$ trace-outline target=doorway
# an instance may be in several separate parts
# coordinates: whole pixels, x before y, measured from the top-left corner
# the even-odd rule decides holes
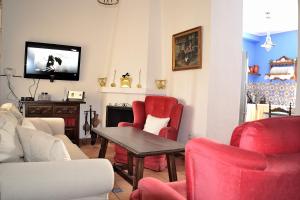
[[[297,59],[298,51],[298,0],[279,0],[275,1],[269,0],[243,0],[243,51],[246,56],[243,67],[247,69],[243,70],[243,80],[241,94],[241,101],[240,122],[258,120],[256,119],[266,118],[269,107],[269,103],[273,106],[286,109],[290,104],[295,108],[296,102],[296,94],[297,82],[296,77],[297,67],[281,65],[274,68],[270,65],[271,61],[279,60],[285,57],[293,60]]]

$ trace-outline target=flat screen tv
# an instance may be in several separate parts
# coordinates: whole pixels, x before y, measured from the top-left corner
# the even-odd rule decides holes
[[[56,44],[43,43],[26,41],[25,46],[25,55],[24,74],[24,78],[50,79],[51,81],[56,80],[79,80],[80,64],[81,47]]]

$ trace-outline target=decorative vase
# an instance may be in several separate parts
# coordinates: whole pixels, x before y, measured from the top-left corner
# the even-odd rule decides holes
[[[94,116],[91,123],[92,123],[92,125],[94,128],[98,126],[100,123],[100,119],[98,118],[99,114],[98,115],[95,111],[94,114]]]
[[[158,89],[165,89],[166,87],[167,80],[155,80],[156,86]]]
[[[259,69],[259,66],[258,65],[254,65],[253,69],[253,73],[258,73]]]
[[[106,86],[107,78],[108,77],[104,77],[102,78],[98,78],[98,83],[100,87],[105,87]]]
[[[131,88],[131,85],[132,79],[129,77],[122,78],[124,77],[120,78],[120,84],[122,88]]]

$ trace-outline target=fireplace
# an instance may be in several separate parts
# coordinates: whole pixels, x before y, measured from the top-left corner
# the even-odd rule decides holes
[[[117,127],[119,122],[128,122],[132,123],[133,121],[133,116],[132,107],[122,106],[106,106],[106,127]]]

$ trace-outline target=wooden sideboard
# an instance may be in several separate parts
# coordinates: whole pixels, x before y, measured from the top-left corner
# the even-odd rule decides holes
[[[25,105],[24,112],[25,110],[25,117],[60,117],[64,119],[65,123],[65,133],[73,143],[79,145],[79,134],[80,112],[80,104],[84,104],[86,102],[78,101],[22,101],[23,105]]]

